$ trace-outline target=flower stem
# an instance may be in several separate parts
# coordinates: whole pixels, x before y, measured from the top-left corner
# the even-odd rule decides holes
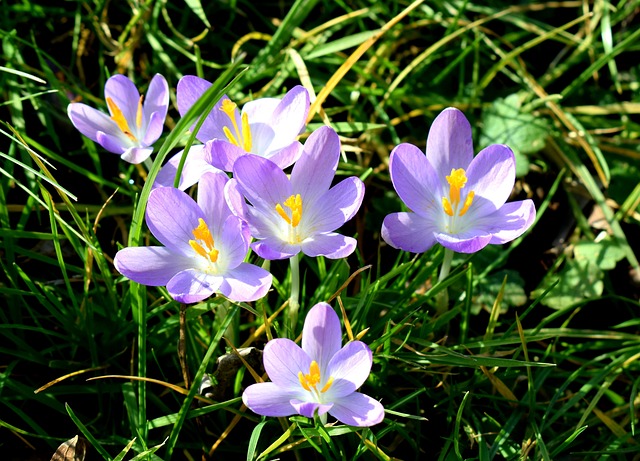
[[[288,328],[291,336],[295,338],[295,327],[297,323],[298,312],[300,304],[299,303],[299,296],[300,284],[298,255],[295,255],[290,258],[290,270],[291,274],[290,287],[290,294],[287,319],[289,323]]]
[[[438,279],[438,283],[441,283],[449,274],[454,253],[454,251],[444,247],[444,256],[443,261]],[[448,292],[448,288],[444,288],[443,290],[436,295],[436,311],[437,315],[441,315],[447,311],[449,302]]]

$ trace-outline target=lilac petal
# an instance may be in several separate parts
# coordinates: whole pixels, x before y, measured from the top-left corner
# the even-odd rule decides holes
[[[208,222],[216,246],[220,251],[218,265],[226,270],[230,270],[239,266],[245,258],[249,247],[249,242],[251,238],[248,227],[240,218],[230,214],[222,224]],[[222,199],[222,203],[227,204]]]
[[[70,103],[67,109],[68,115],[75,128],[82,134],[95,142],[98,142],[98,132],[106,133],[116,137],[122,134],[116,123],[105,113],[88,106],[82,103]],[[120,146],[120,150],[115,153],[121,153],[122,149]]]
[[[244,262],[232,270],[226,272],[222,283],[219,288],[219,293],[236,302],[247,302],[254,301],[261,298],[267,294],[272,282],[272,275],[266,270],[254,265]]]
[[[202,211],[193,200],[185,193],[177,189],[169,187],[165,187],[152,190],[147,203],[146,218],[147,224],[153,235],[163,244],[176,253],[191,256],[196,254],[187,242],[193,238],[193,230],[198,226],[200,218],[207,220]]]
[[[199,302],[209,297],[217,291],[222,282],[222,277],[218,276],[209,275],[194,269],[186,269],[176,274],[166,285],[167,290],[174,300],[187,304]]]
[[[253,205],[263,210],[274,211],[276,205],[283,202],[292,195],[292,188],[288,178],[285,174],[277,165],[270,161],[261,157],[254,155],[244,155],[236,160],[233,170],[235,179],[238,181],[243,194],[249,201]]]
[[[276,108],[273,114],[272,126],[276,136],[272,142],[271,149],[280,148],[288,144],[292,141],[300,134],[306,125],[306,121],[310,105],[309,95],[307,91],[304,87],[297,85],[287,92]]]
[[[341,235],[337,233],[324,233],[317,234],[304,240],[301,244],[301,248],[304,254],[311,257],[320,256],[324,256],[330,259],[339,259],[349,256],[356,248],[357,242],[354,238]]]
[[[320,368],[320,375],[323,379],[322,384],[328,379],[328,367],[333,356],[341,349],[342,339],[342,335],[340,323],[338,316],[333,308],[327,303],[321,302],[312,307],[305,318],[302,335],[302,349],[311,359],[316,361]]]
[[[214,139],[205,143],[205,160],[212,165],[217,168],[224,171],[232,171],[235,162],[238,158],[247,154],[243,149],[229,142],[225,139]]]
[[[139,141],[142,145],[149,146],[153,144],[161,135],[163,131],[164,127],[164,123],[166,116],[166,110],[164,114],[158,111],[151,114],[148,120],[146,131],[143,136],[143,139]]]
[[[147,247],[127,247],[117,252],[114,261],[115,268],[123,275],[132,280],[144,285],[153,286],[165,286],[173,276],[177,273],[192,266],[193,261],[189,258],[175,253],[166,247],[152,246]]]
[[[323,404],[311,401],[304,401],[296,399],[292,399],[290,403],[298,414],[309,418],[313,418],[317,409],[318,415],[322,415],[327,413],[333,406],[333,404]]]
[[[485,199],[476,204],[475,200],[468,212],[471,218],[485,215],[498,209],[505,203],[512,191],[515,180],[515,156],[507,145],[493,144],[484,149],[474,158],[466,172],[468,181],[463,190],[474,191],[476,197],[481,197]]]
[[[475,228],[469,231],[453,235],[442,233],[436,233],[435,236],[436,241],[446,248],[447,248],[459,253],[473,253],[480,250],[490,243],[492,235],[478,230]]]
[[[232,213],[245,221],[247,220],[248,208],[246,202],[239,189],[239,186],[236,179],[232,177],[225,186],[224,194],[225,200]]]
[[[440,177],[440,183],[445,184],[445,175],[450,175],[452,169],[462,168],[466,169],[473,159],[473,150],[471,126],[462,112],[455,108],[447,108],[438,115],[431,126],[427,139],[426,157]]]
[[[131,147],[126,150],[121,156],[122,160],[126,161],[132,164],[137,164],[141,163],[149,157],[153,151],[153,147]]]
[[[390,156],[390,173],[393,185],[400,198],[410,210],[422,215],[426,215],[433,212],[433,207],[441,207],[442,186],[437,174],[423,153],[416,147],[410,144],[404,143],[395,147]]]
[[[364,196],[365,188],[364,183],[358,178],[354,176],[345,179],[327,191],[316,202],[306,201],[303,195],[303,224],[305,229],[309,229],[312,234],[318,233],[331,232],[342,226],[344,223],[352,218],[360,208]]]
[[[362,427],[368,427],[380,423],[384,418],[384,408],[378,401],[364,394],[355,392],[335,402],[329,413],[331,415],[343,423],[351,426]]]
[[[122,155],[131,146],[132,142],[121,133],[114,135],[105,133],[99,130],[96,135],[97,141],[104,149],[110,152],[115,153]]]
[[[366,344],[360,341],[353,341],[348,343],[333,356],[327,367],[327,375],[333,377],[334,381],[326,393],[326,399],[331,400],[338,399],[354,392],[363,385],[370,373],[372,364],[372,352]]]
[[[268,237],[264,239],[253,243],[250,246],[257,255],[266,260],[274,260],[287,259],[299,253],[300,251],[300,245],[292,245],[287,242],[285,242],[274,237]]]
[[[243,105],[241,113],[247,113],[247,115],[250,125],[259,124],[270,125],[272,121],[274,112],[282,100],[278,98],[258,98]],[[252,128],[252,135],[254,134],[253,127]]]
[[[190,147],[184,164],[178,188],[181,190],[185,190],[198,182],[201,176],[206,172],[217,172],[221,171],[205,161],[204,145],[194,145]],[[160,187],[173,187],[174,182],[180,160],[185,150],[181,150],[168,161],[159,171],[153,184],[153,188]]]
[[[212,233],[216,237],[222,233],[222,227],[228,217],[232,215],[231,211],[227,205],[224,196],[224,191],[226,184],[229,180],[228,176],[220,171],[215,172],[206,172],[201,177],[198,186],[197,204],[207,218],[207,222]]]
[[[502,244],[513,240],[523,234],[533,223],[536,216],[536,212],[534,204],[530,199],[507,203],[493,214],[489,216],[479,224],[480,228],[485,222],[488,226],[487,230],[493,235],[489,244]]]
[[[196,76],[190,75],[186,75],[179,80],[177,87],[177,104],[180,115],[184,116],[195,103],[210,87],[211,83]],[[196,136],[197,139],[204,143],[212,139],[217,138],[226,139],[222,127],[229,124],[229,119],[220,109],[223,99],[229,99],[225,94],[215,105],[211,111],[206,117]],[[190,127],[193,130],[198,120]]]
[[[395,248],[414,253],[423,253],[430,249],[436,242],[434,234],[438,229],[432,219],[423,217],[415,213],[400,212],[387,215],[383,222],[381,235],[384,241]]]
[[[143,102],[143,112],[145,120],[151,120],[154,113],[161,120],[161,124],[163,123],[167,113],[169,102],[169,89],[166,79],[160,74],[156,74],[152,79],[150,83]],[[150,126],[147,126],[147,131],[151,130]]]
[[[294,166],[291,175],[291,181],[292,189],[303,197],[303,201],[314,203],[328,190],[335,175],[340,153],[340,142],[337,134],[331,127],[323,126],[314,131],[309,137],[304,146],[302,154]]]
[[[265,347],[263,353],[263,363],[270,380],[283,389],[288,389],[292,392],[296,392],[296,396],[290,398],[300,397],[304,398],[307,392],[303,389],[298,376],[300,371],[304,374],[308,374],[312,360],[299,346],[289,339],[283,338],[277,338],[268,342]]]
[[[120,110],[131,128],[134,129],[140,98],[140,94],[134,83],[126,76],[119,74],[109,78],[105,84],[105,99],[110,98]]]
[[[299,141],[294,141],[289,145],[278,150],[274,152],[270,152],[267,158],[276,164],[279,168],[284,169],[292,165],[299,159],[303,152],[303,146]]]
[[[259,383],[248,386],[243,392],[242,399],[244,404],[255,413],[263,416],[278,417],[290,416],[298,413],[290,403],[292,396],[291,390],[281,388],[280,386],[272,382]]]

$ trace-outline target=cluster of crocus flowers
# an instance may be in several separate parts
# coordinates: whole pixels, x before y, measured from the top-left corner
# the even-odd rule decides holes
[[[121,155],[122,159],[133,164],[141,163],[149,157],[153,150],[152,145],[161,136],[169,102],[169,92],[167,82],[162,75],[156,74],[151,81],[146,96],[140,95],[134,83],[124,75],[116,75],[109,78],[105,85],[104,94],[110,115],[81,103],[71,103],[68,107],[68,115],[75,127],[83,134],[110,152]]]
[[[397,146],[391,153],[389,166],[393,185],[400,198],[411,211],[390,214],[383,220],[382,237],[391,246],[410,252],[423,253],[437,243],[450,250],[462,253],[477,252],[488,244],[500,244],[508,242],[523,234],[532,224],[535,218],[535,207],[531,200],[518,201],[505,203],[512,192],[515,180],[515,156],[507,145],[496,144],[486,147],[474,158],[471,127],[462,112],[454,108],[448,108],[437,116],[429,132],[427,140],[426,155],[415,146],[404,143]]]
[[[282,98],[261,98],[248,102],[239,110],[236,103],[224,95],[205,118],[195,137],[204,144],[193,146],[189,151],[179,183],[179,188],[184,190],[197,182],[201,173],[215,169],[231,172],[236,159],[247,154],[253,154],[270,160],[283,169],[293,164],[302,154],[302,145],[296,138],[304,129],[310,104],[307,90],[298,85],[289,90]],[[177,100],[179,113],[183,116],[206,91],[211,86],[210,82],[195,76],[185,76],[177,84]],[[156,179],[155,186],[166,186],[173,185],[179,163],[183,152],[178,152],[160,171]]]
[[[172,187],[159,188],[152,191],[147,204],[146,221],[151,232],[163,246],[126,247],[117,253],[114,262],[116,269],[131,280],[149,286],[165,286],[174,300],[185,303],[195,303],[203,300],[217,292],[234,301],[253,301],[263,297],[271,286],[272,276],[266,270],[243,261],[249,248],[250,235],[243,221],[232,214],[224,199],[224,189],[229,177],[222,173],[207,172],[200,178],[197,203],[185,193]]]
[[[343,348],[340,321],[332,307],[325,303],[318,303],[310,310],[305,319],[302,335],[302,348],[289,339],[279,338],[269,341],[264,349],[263,358],[264,366],[271,382],[253,384],[246,388],[242,397],[244,404],[255,413],[265,416],[281,417],[299,414],[312,419],[316,414],[323,423],[327,423],[327,413],[346,425],[364,427],[380,423],[384,417],[384,409],[380,402],[365,394],[357,392],[369,376],[372,364],[372,354],[368,346],[360,341],[350,341]]]

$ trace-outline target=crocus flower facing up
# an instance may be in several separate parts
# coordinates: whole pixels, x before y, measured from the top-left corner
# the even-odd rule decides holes
[[[302,153],[302,144],[295,139],[304,130],[310,105],[308,91],[299,84],[287,92],[282,99],[274,98],[260,98],[246,103],[240,111],[235,103],[224,94],[205,119],[195,137],[204,144],[202,149],[189,152],[183,171],[180,188],[185,188],[197,182],[198,172],[212,167],[231,172],[234,162],[241,156],[251,153],[271,160],[281,168],[285,168],[293,164]],[[212,84],[196,76],[184,76],[177,84],[177,102],[179,111],[182,117]],[[169,177],[172,184],[181,155],[180,152],[168,162],[159,173],[156,183],[160,185],[168,185]]]
[[[254,412],[263,416],[282,417],[298,414],[311,418],[317,413],[324,424],[327,420],[327,413],[343,423],[352,426],[371,426],[380,422],[384,417],[384,410],[380,402],[366,395],[356,391],[365,381],[370,373],[372,362],[372,354],[368,346],[360,341],[351,341],[342,348],[340,320],[334,310],[327,303],[319,303],[312,308],[305,319],[302,336],[302,348],[292,341],[284,338],[273,339],[266,344],[263,355],[264,366],[271,382],[253,384],[244,391],[242,398],[245,405]]]
[[[330,188],[340,156],[340,142],[335,130],[325,126],[314,131],[305,143],[303,153],[292,169],[290,178],[274,163],[267,159],[253,155],[242,156],[235,162],[233,183],[251,205],[237,206],[237,200],[228,200],[236,214],[243,217],[250,226],[252,236],[259,241],[252,243],[253,251],[266,260],[289,258],[301,252],[309,256],[325,256],[332,259],[346,257],[354,251],[357,240],[333,232],[356,214],[362,202],[364,194],[364,184],[358,177],[349,177]]]
[[[147,204],[146,221],[151,232],[163,246],[127,247],[117,253],[114,262],[116,269],[131,280],[150,286],[166,286],[169,293],[175,300],[184,303],[193,303],[203,300],[217,292],[234,301],[252,301],[263,297],[271,286],[272,274],[259,267],[243,262],[249,247],[250,236],[247,227],[242,220],[232,214],[224,199],[224,188],[228,178],[224,173],[209,173],[204,174],[199,184],[197,203],[185,193],[172,187],[162,187],[152,191]]]
[[[158,73],[152,79],[145,98],[140,94],[132,81],[124,75],[114,75],[106,81],[104,93],[110,115],[81,103],[71,103],[68,107],[68,115],[74,125],[81,133],[99,144],[109,152],[120,154],[125,161],[135,164],[140,163],[148,158],[154,149],[150,146],[161,136],[169,104],[169,90],[165,78]]]
[[[426,251],[436,243],[456,252],[471,253],[478,251],[488,244],[502,244],[517,238],[529,228],[535,219],[535,208],[532,201],[528,200],[505,203],[512,191],[515,180],[515,156],[508,146],[497,144],[486,147],[474,158],[471,127],[462,112],[454,108],[446,108],[434,121],[427,138],[426,156],[416,147],[406,143],[398,145],[391,153],[389,166],[392,182],[398,195],[411,211],[390,214],[383,220],[382,237],[390,246],[410,252],[421,253]]]

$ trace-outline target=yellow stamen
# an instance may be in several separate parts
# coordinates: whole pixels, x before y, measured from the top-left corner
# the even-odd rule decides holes
[[[288,216],[281,204],[276,205],[275,209],[278,214],[289,224],[294,227],[298,226],[300,222],[302,214],[302,199],[300,194],[295,194],[297,195],[292,195],[283,202],[283,205],[287,207],[291,210],[291,217]]]
[[[246,152],[250,152],[252,148],[252,139],[247,112],[241,114],[241,130],[238,126],[236,118],[236,111],[237,105],[227,98],[222,103],[220,110],[224,112],[230,120],[235,134],[231,130],[229,127],[224,126],[223,131],[229,142],[241,148]]]
[[[467,184],[467,177],[464,169],[460,168],[461,169],[452,169],[450,175],[445,177],[449,185],[449,198],[442,197],[442,205],[444,210],[447,215],[452,216],[458,211],[458,207],[461,199],[461,189]],[[463,216],[468,210],[472,203],[475,194],[474,191],[470,191],[465,198],[462,209],[458,213],[459,216]]]
[[[316,386],[317,386],[321,379],[320,373],[320,369],[318,364],[314,359],[310,365],[309,373],[305,375],[302,371],[299,371],[298,376],[301,385],[305,390],[309,391],[316,390]],[[333,382],[333,377],[330,377],[327,382],[320,391],[320,393],[326,392],[331,386]]]
[[[144,96],[142,95],[141,95],[139,100],[137,112],[136,117],[136,124],[138,129],[140,130],[142,125],[143,113],[143,100]]]
[[[322,393],[324,393],[329,390],[334,380],[333,376],[332,378],[331,376],[325,385],[320,391]]]
[[[117,125],[123,133],[133,141],[136,142],[138,141],[131,131],[129,127],[128,123],[121,110],[111,98],[107,97],[106,100],[108,106],[112,114],[111,118]]]
[[[202,218],[199,218],[199,224],[192,232],[196,240],[189,240],[189,245],[201,256],[205,257],[212,263],[217,262],[219,252],[214,245],[214,240],[206,223]]]

